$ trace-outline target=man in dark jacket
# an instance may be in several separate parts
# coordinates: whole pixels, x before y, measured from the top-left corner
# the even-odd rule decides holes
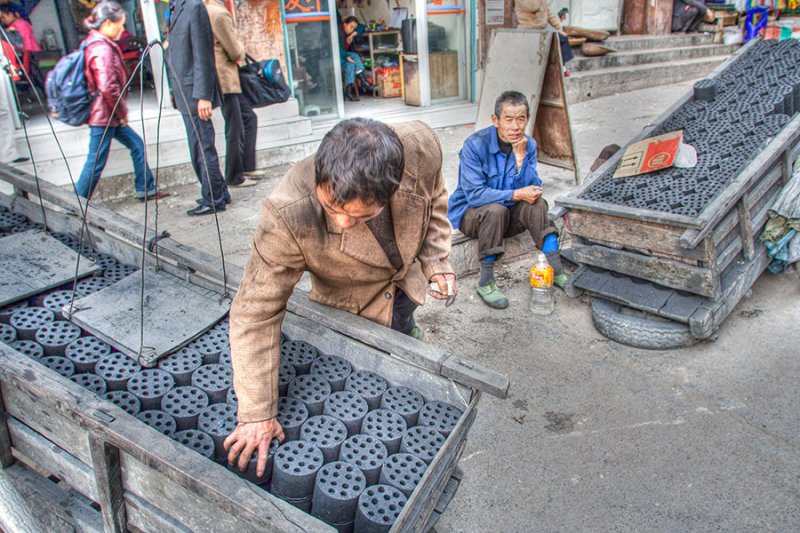
[[[168,69],[173,101],[183,118],[189,141],[192,165],[200,182],[202,196],[197,207],[187,212],[191,216],[206,215],[225,210],[225,206],[230,202],[230,196],[220,169],[218,157],[214,143],[215,133],[211,119],[213,108],[221,106],[221,91],[215,68],[214,55],[214,38],[207,10],[201,0],[175,0],[170,2],[169,45],[167,49]]]
[[[673,7],[672,32],[696,32],[708,9],[702,0],[675,0]]]

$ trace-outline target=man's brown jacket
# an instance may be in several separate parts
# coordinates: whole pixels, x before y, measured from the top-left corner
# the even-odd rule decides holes
[[[344,231],[322,209],[316,194],[313,156],[308,157],[290,169],[271,196],[264,201],[249,260],[230,314],[230,336],[234,374],[234,386],[239,402],[239,422],[254,422],[274,417],[277,413],[280,330],[289,296],[304,271],[310,272],[312,287],[308,297],[318,302],[348,311],[390,327],[396,288],[401,288],[416,304],[424,303],[427,284],[433,274],[453,272],[449,262],[451,230],[447,217],[447,193],[441,173],[442,154],[438,138],[428,126],[418,121],[393,126],[404,146],[405,166],[402,182],[387,206],[391,209],[396,241],[405,266],[396,271],[378,242],[364,222]]]

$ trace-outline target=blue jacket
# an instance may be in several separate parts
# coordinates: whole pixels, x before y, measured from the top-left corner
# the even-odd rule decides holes
[[[519,170],[516,169],[516,162],[513,152],[507,156],[500,150],[496,126],[490,126],[473,134],[466,140],[460,153],[459,178],[457,188],[449,198],[448,209],[448,217],[454,229],[459,229],[464,214],[468,208],[475,208],[492,203],[501,203],[509,207],[514,205],[511,199],[514,190],[531,185],[541,186],[541,182],[537,170],[537,148],[534,140],[529,137],[525,159]]]

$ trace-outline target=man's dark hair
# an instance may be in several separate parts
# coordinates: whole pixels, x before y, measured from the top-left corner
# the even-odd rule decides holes
[[[343,23],[348,24],[346,23],[356,22],[357,24],[359,23],[358,19],[354,16],[349,16],[344,19]]]
[[[364,118],[343,120],[325,135],[315,156],[315,181],[317,186],[327,186],[335,202],[342,204],[357,199],[368,204],[386,205],[399,186],[404,170],[404,155],[403,146],[397,134],[387,125],[375,120]]]
[[[494,109],[494,115],[499,118],[501,115],[504,105],[508,104],[515,107],[517,106],[524,105],[526,109],[527,114],[530,115],[529,103],[526,97],[521,93],[517,91],[505,91],[497,98]]]

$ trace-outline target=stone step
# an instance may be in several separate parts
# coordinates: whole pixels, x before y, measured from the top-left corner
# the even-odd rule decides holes
[[[672,62],[668,64],[662,63],[647,65],[639,65],[628,67],[609,68],[595,71],[577,72],[567,79],[567,95],[570,103],[576,103],[603,96],[662,85],[667,85],[681,81],[703,78],[730,56],[724,55]]]
[[[257,150],[259,166],[271,166],[283,164],[296,160],[297,151],[294,145],[306,143],[313,140],[311,122],[307,117],[294,117],[289,119],[259,123]],[[156,166],[156,158],[158,154],[159,183],[164,187],[190,182],[196,179],[190,165],[189,149],[182,123],[179,128],[174,128],[168,132],[163,129],[159,141],[159,150],[156,150],[155,135],[147,137],[147,152],[148,162],[153,170]],[[66,156],[66,162],[56,150],[51,158],[36,158],[36,169],[40,177],[58,186],[70,186],[70,173],[76,182],[86,160],[85,145],[82,151],[78,151]],[[103,172],[103,180],[113,177],[119,177],[131,184],[133,168],[128,150],[119,143],[113,142],[111,148],[108,161]],[[216,138],[215,143],[219,154],[223,159],[220,164],[224,167],[225,141],[221,118],[219,125],[215,119]],[[109,190],[102,196],[113,197],[117,194],[115,187],[104,187]],[[29,162],[18,167],[33,174],[33,164]],[[84,144],[88,142],[87,133],[84,132]]]
[[[609,37],[603,44],[620,52],[648,50],[663,48],[677,48],[681,47],[713,44],[714,35],[709,33],[694,33],[692,34],[682,34],[654,36],[646,35],[630,35]]]
[[[28,127],[28,141],[37,160],[62,159],[61,149],[67,157],[85,153],[88,145],[88,127],[72,127],[56,121],[51,122],[58,141],[43,117],[36,117],[37,124]],[[131,100],[129,104],[129,118],[131,127],[150,144],[155,144],[158,130],[161,130],[161,141],[169,140],[176,135],[185,136],[185,128],[180,113],[171,108],[163,109],[160,118],[157,109],[144,109],[144,122],[140,118],[142,114],[138,107],[138,103]],[[287,102],[254,110],[259,120],[259,129],[265,125],[278,126],[284,122],[295,127],[298,119],[311,122],[309,118],[299,116],[297,100],[291,99]],[[18,130],[15,139],[19,153],[28,153],[25,131]],[[217,134],[224,126],[221,111],[216,110],[213,119]]]
[[[580,72],[595,71],[608,68],[625,67],[639,65],[672,62],[713,56],[730,55],[738,49],[741,45],[703,45],[674,48],[663,48],[618,52],[598,57],[577,57],[568,64],[568,68],[574,73]]]

